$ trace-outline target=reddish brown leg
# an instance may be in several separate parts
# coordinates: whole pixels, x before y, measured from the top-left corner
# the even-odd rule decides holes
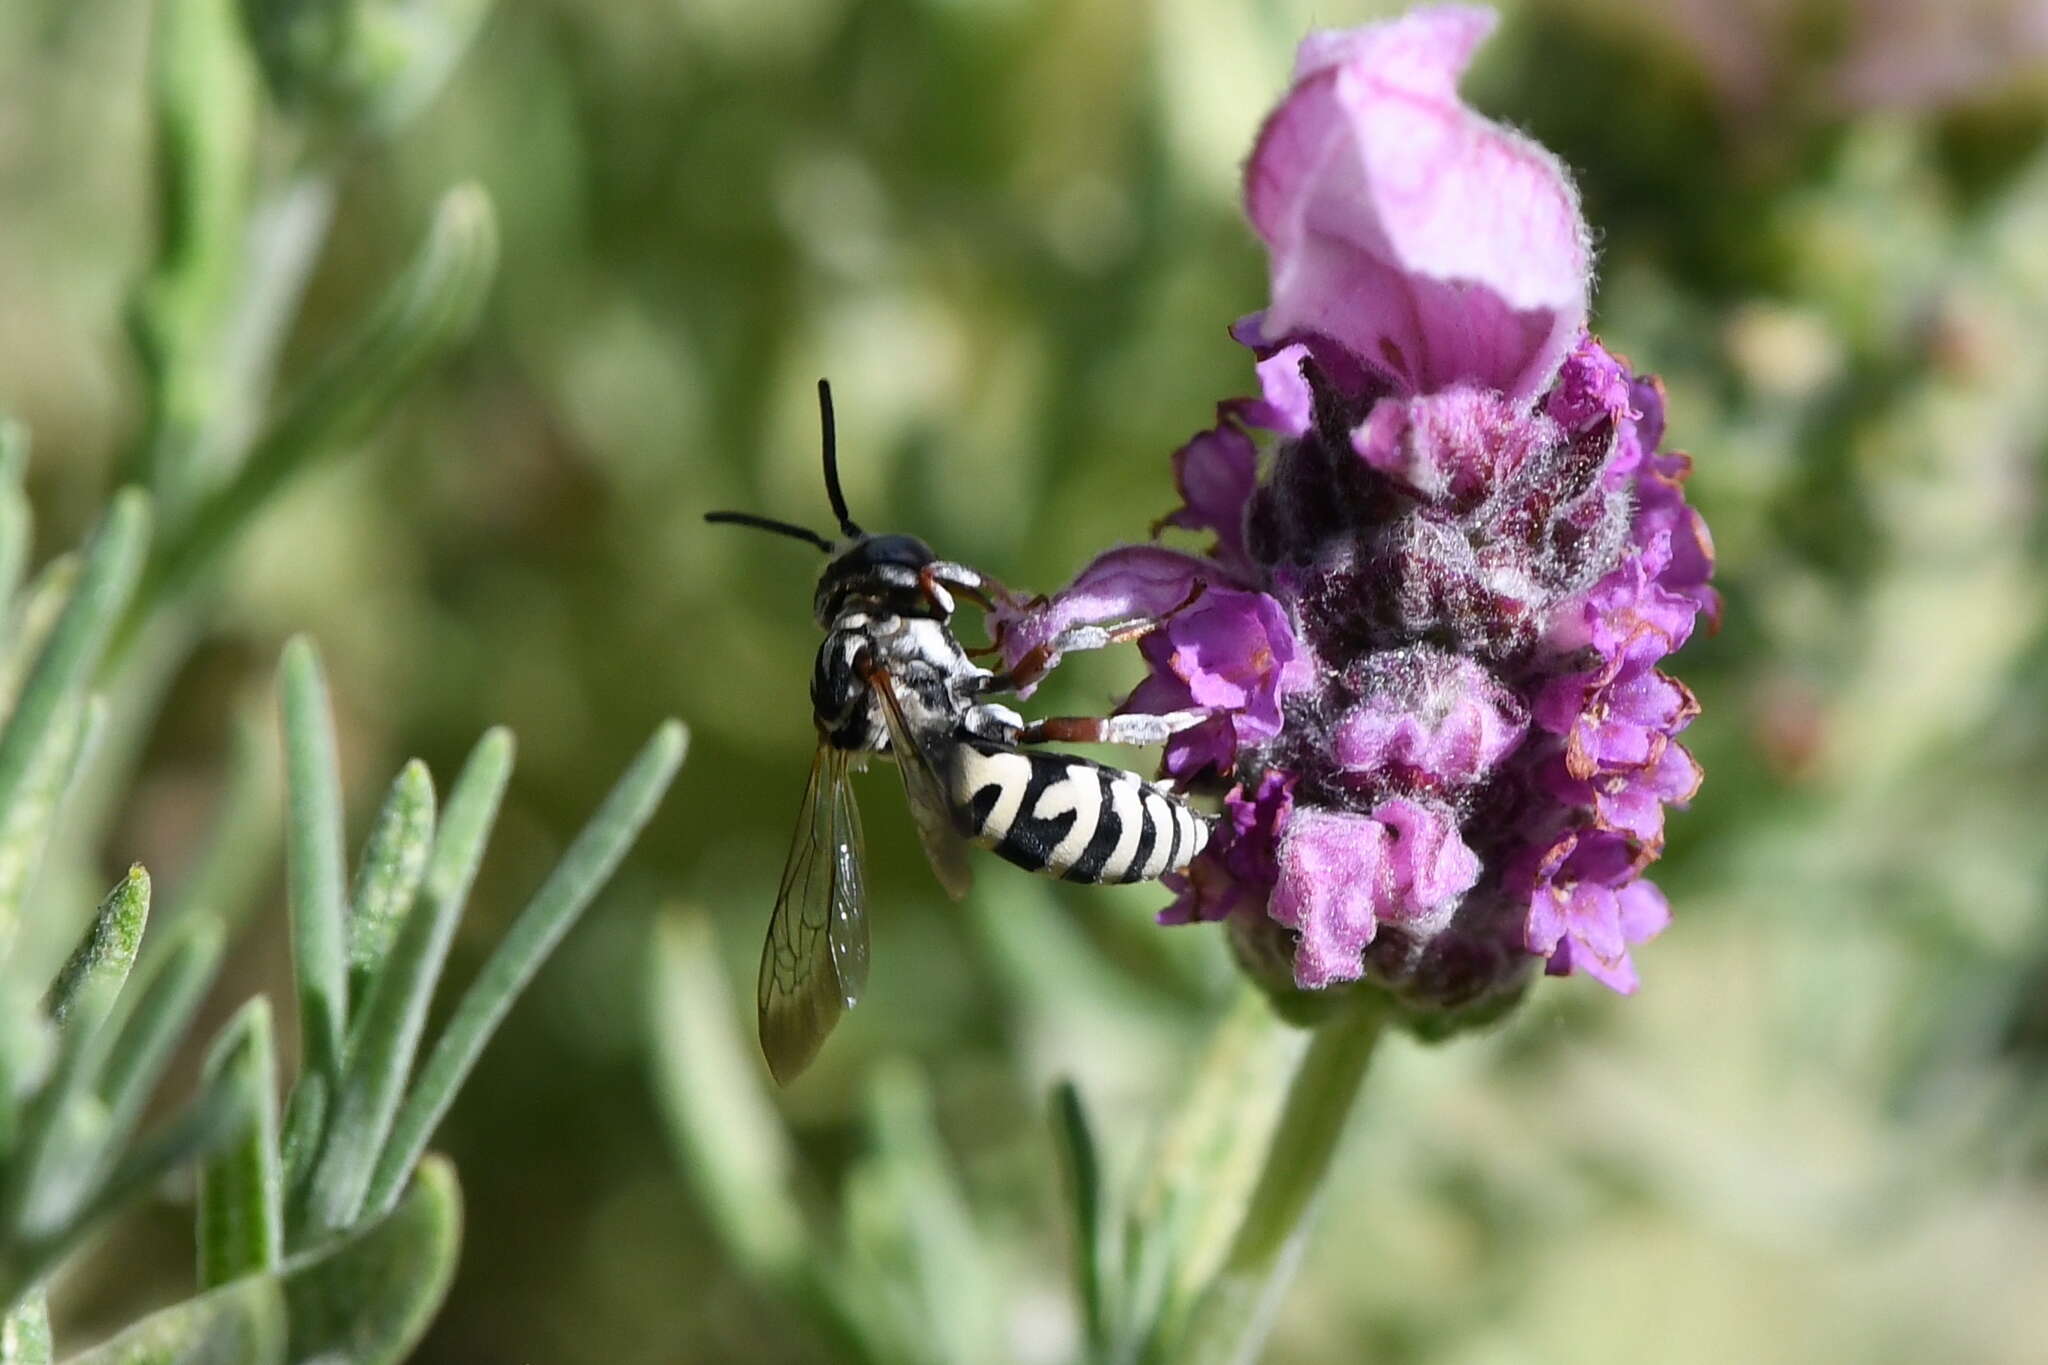
[[[1044,718],[1026,725],[1017,737],[1019,743],[1031,744],[1051,742],[1056,743],[1107,743],[1108,718],[1065,716]]]
[[[965,565],[947,561],[938,561],[926,567],[923,574],[986,611],[993,610],[997,600],[1007,598],[1007,589],[993,577]]]

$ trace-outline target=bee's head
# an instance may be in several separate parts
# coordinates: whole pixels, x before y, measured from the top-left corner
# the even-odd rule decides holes
[[[919,572],[937,559],[934,553],[922,540],[905,534],[869,535],[852,520],[838,479],[834,416],[828,382],[821,379],[818,384],[823,443],[823,463],[828,496],[844,540],[835,543],[807,528],[744,512],[713,512],[705,520],[746,525],[806,541],[832,556],[815,589],[814,611],[820,626],[828,626],[852,603],[861,603],[897,615],[929,615],[936,609],[919,587]]]
[[[906,534],[862,535],[836,547],[834,557],[820,576],[814,597],[814,613],[820,626],[828,626],[852,604],[861,604],[896,615],[927,615],[934,607],[920,588],[920,571],[937,560],[934,551],[921,539]]]

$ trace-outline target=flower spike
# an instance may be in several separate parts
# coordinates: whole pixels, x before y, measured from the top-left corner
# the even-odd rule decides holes
[[[1181,789],[1221,795],[1224,814],[1161,921],[1226,921],[1240,962],[1275,993],[1313,992],[1360,979],[1392,993],[1419,1028],[1495,1016],[1538,974],[1585,974],[1624,994],[1638,985],[1630,952],[1669,922],[1669,905],[1642,873],[1662,850],[1665,808],[1689,801],[1701,772],[1678,738],[1699,710],[1690,692],[1659,667],[1718,606],[1706,527],[1684,498],[1687,457],[1663,451],[1664,393],[1587,333],[1592,239],[1568,174],[1548,151],[1463,104],[1456,81],[1495,21],[1486,9],[1443,5],[1349,31],[1313,34],[1301,45],[1293,86],[1264,125],[1245,171],[1246,213],[1269,251],[1270,302],[1230,330],[1256,357],[1260,395],[1220,403],[1217,423],[1172,456],[1181,506],[1155,524],[1209,536],[1200,555],[1157,544],[1110,549],[1053,598],[1004,607],[998,639],[1007,658],[1065,629],[1132,616],[1205,584],[1209,590],[1140,644],[1151,672],[1123,704],[1127,713],[1209,713],[1167,741],[1163,770]]]

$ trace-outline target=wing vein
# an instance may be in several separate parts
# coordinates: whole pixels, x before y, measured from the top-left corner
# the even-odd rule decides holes
[[[869,951],[863,866],[864,849],[857,805],[850,785],[848,756],[822,742],[814,758],[768,928],[757,985],[759,1031],[764,1056],[776,1081],[785,1085],[807,1066],[844,1012],[857,1001],[865,980]]]

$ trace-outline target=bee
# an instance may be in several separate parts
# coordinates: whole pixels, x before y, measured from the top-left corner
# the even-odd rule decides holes
[[[1133,772],[1080,757],[1026,747],[1053,741],[1148,745],[1203,719],[1205,713],[1046,718],[1032,723],[991,697],[1035,685],[1064,653],[1132,640],[1158,625],[1157,618],[1070,628],[1001,673],[977,666],[950,629],[960,599],[990,611],[1005,592],[994,580],[963,564],[943,559],[914,535],[866,533],[851,517],[840,486],[829,384],[818,382],[826,491],[842,537],[835,541],[807,528],[744,512],[710,512],[705,520],[751,527],[807,542],[829,556],[813,595],[814,618],[826,634],[816,656],[810,687],[818,743],[768,929],[757,984],[760,1039],[771,1073],[784,1085],[800,1073],[865,986],[869,957],[861,822],[848,775],[874,754],[894,760],[919,838],[940,885],[957,900],[972,880],[964,847],[975,844],[1028,871],[1086,884],[1147,881],[1185,868],[1210,839],[1210,823],[1177,795]]]

